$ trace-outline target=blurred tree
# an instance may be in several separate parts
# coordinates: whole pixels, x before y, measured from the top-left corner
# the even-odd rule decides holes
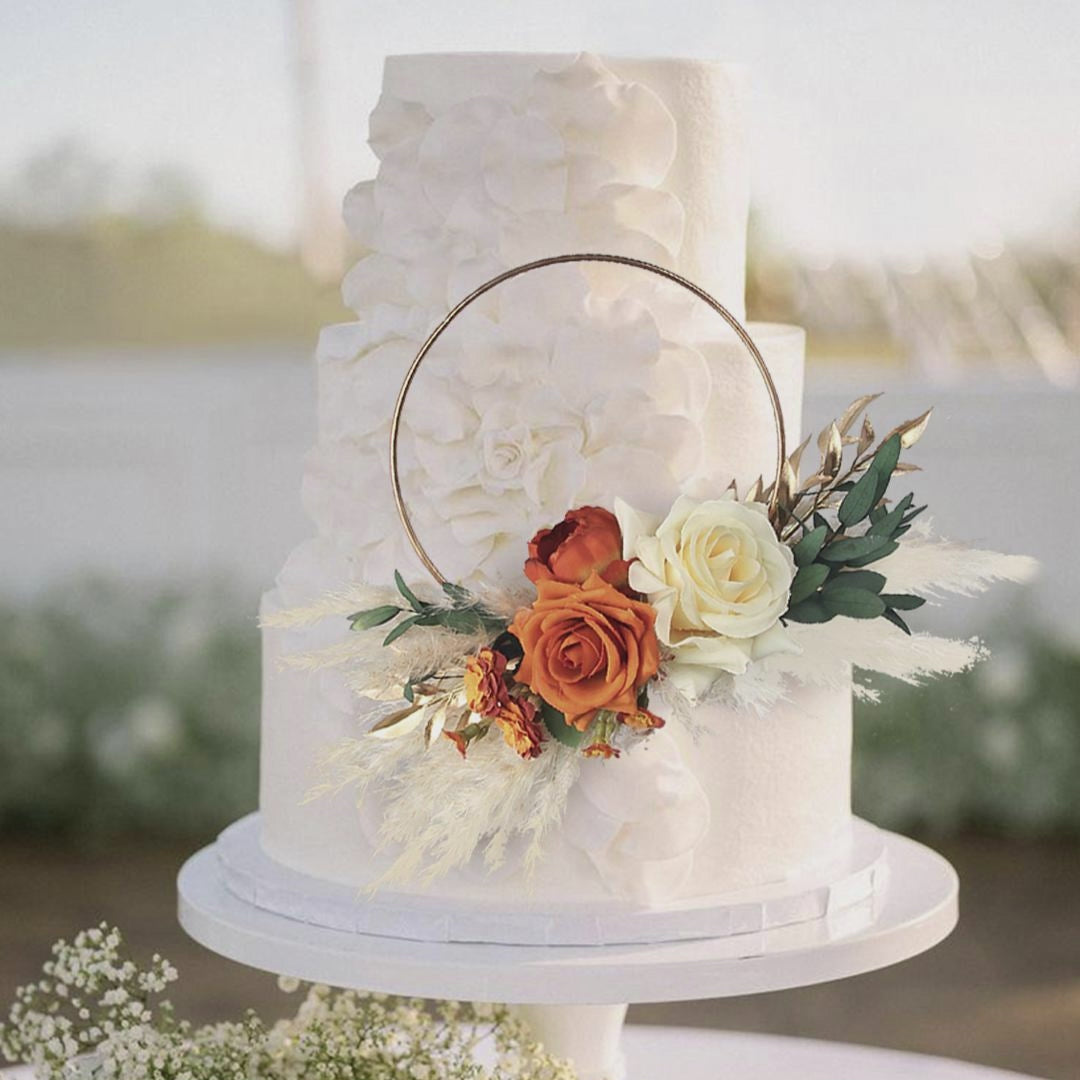
[[[52,228],[83,224],[107,212],[114,176],[112,166],[73,138],[68,138],[45,148],[32,156],[19,168],[7,186],[0,209],[6,219],[28,226]]]

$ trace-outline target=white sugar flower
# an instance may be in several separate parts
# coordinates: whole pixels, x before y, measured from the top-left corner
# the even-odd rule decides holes
[[[618,498],[614,508],[623,533],[624,558],[636,560],[630,568],[630,586],[644,594],[657,611],[656,631],[660,641],[674,653],[667,672],[673,683],[691,699],[701,696],[723,671],[741,675],[751,662],[777,652],[799,652],[779,621],[787,607],[795,566],[791,550],[776,537],[763,504],[738,502],[729,497],[702,502],[682,495],[664,519],[639,512]]]

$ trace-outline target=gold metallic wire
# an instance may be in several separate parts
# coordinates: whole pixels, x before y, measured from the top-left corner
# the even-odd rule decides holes
[[[428,336],[416,354],[404,378],[394,406],[390,434],[390,478],[396,509],[409,542],[419,559],[438,584],[446,584],[447,580],[431,559],[417,535],[402,493],[398,454],[398,448],[402,416],[407,396],[422,362],[441,336],[462,311],[479,298],[505,281],[545,267],[568,263],[610,263],[641,269],[677,284],[705,303],[725,320],[750,354],[765,385],[775,421],[777,464],[769,501],[770,517],[774,516],[781,488],[781,481],[786,454],[786,438],[783,414],[776,386],[761,353],[745,328],[720,302],[694,283],[674,272],[647,261],[619,255],[596,253],[576,253],[543,258],[511,268],[483,283],[454,305]]]

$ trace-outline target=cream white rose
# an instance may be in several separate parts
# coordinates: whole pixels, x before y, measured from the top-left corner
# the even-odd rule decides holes
[[[642,513],[616,498],[615,511],[623,533],[624,558],[631,559],[630,587],[645,595],[657,612],[656,633],[675,656],[666,671],[674,684],[693,699],[703,694],[723,671],[739,675],[754,661],[776,652],[799,652],[778,620],[786,609],[795,568],[792,551],[777,538],[762,503],[741,503],[730,497],[703,502],[681,495],[665,519]]]

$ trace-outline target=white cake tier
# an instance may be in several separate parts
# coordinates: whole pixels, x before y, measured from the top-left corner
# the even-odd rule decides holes
[[[394,889],[507,903],[526,894],[532,903],[598,902],[616,897],[648,905],[800,879],[842,857],[850,841],[851,691],[840,675],[835,688],[792,686],[789,700],[761,712],[702,705],[688,722],[675,720],[617,761],[584,760],[561,827],[546,843],[544,857],[531,879],[522,874],[519,853],[511,849],[503,867],[491,874],[479,859],[431,884],[394,882]],[[363,888],[380,880],[399,851],[381,846],[379,831],[384,805],[379,794],[369,792],[359,804],[348,789],[307,802],[306,795],[323,778],[319,764],[325,753],[363,729],[357,702],[330,671],[316,675],[280,665],[281,656],[313,647],[313,632],[265,631],[264,640],[263,718],[261,752],[262,845],[268,854],[287,867],[313,876]],[[269,595],[265,606],[272,608],[279,599]]]

